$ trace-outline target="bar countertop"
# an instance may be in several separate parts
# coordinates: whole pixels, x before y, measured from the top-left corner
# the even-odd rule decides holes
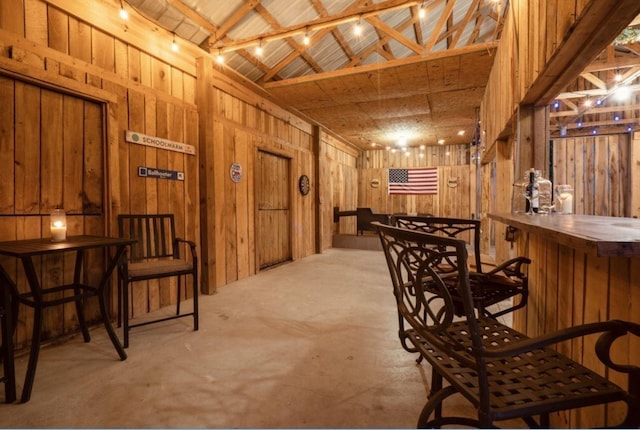
[[[598,257],[633,257],[640,256],[640,219],[632,218],[599,216],[581,215],[564,215],[558,214],[529,216],[524,214],[498,213],[487,215],[492,219],[519,229],[523,231],[543,235],[547,239],[572,248],[586,250],[594,250]]]

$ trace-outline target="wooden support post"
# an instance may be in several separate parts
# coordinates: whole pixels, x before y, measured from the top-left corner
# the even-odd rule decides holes
[[[200,192],[201,200],[200,204],[201,264],[201,293],[208,294],[214,294],[217,288],[216,275],[216,249],[218,248],[215,234],[216,228],[215,205],[214,146],[213,108],[214,98],[212,83],[212,60],[207,57],[199,57],[197,61],[197,101],[199,116],[199,125],[200,145],[199,149],[200,163]]]

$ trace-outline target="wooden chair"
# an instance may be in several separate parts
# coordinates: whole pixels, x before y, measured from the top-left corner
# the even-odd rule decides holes
[[[196,246],[194,242],[175,237],[175,223],[173,214],[142,215],[123,214],[118,216],[119,233],[121,237],[134,239],[138,242],[131,246],[128,256],[124,258],[119,268],[119,302],[124,324],[124,348],[129,346],[129,332],[132,328],[183,317],[193,316],[194,330],[198,331],[198,274]],[[131,310],[129,309],[130,299],[133,300],[131,284],[136,282],[177,276],[177,295],[176,314],[171,316],[133,324],[129,322]],[[182,276],[192,275],[193,311],[180,314]],[[181,244],[186,245],[190,251],[190,260],[181,258],[180,251]]]
[[[474,302],[477,308],[486,315],[491,317],[496,318],[524,307],[528,299],[528,277],[522,270],[522,266],[531,262],[528,258],[521,256],[510,259],[486,271],[481,260],[480,243],[480,220],[425,216],[394,215],[391,224],[402,228],[456,238],[462,238],[469,237],[473,249],[472,268],[470,275]],[[511,306],[496,310],[488,310],[491,306],[509,299],[513,300]],[[458,311],[462,314],[462,299],[458,297],[457,301]],[[452,290],[455,294],[455,281],[450,278],[448,282],[452,285]]]
[[[610,351],[613,341],[629,333],[640,337],[640,324],[616,320],[587,324],[569,328],[535,338],[530,338],[478,312],[473,301],[468,265],[455,263],[467,261],[466,241],[391,226],[377,225],[391,277],[398,311],[411,328],[405,331],[406,339],[432,366],[431,390],[418,422],[418,427],[438,428],[445,425],[458,426],[492,427],[496,421],[522,419],[527,426],[549,428],[551,413],[589,406],[623,402],[627,404],[627,412],[621,424],[623,428],[636,428],[640,423],[640,368],[630,364],[616,364],[611,359]],[[610,369],[627,375],[628,391],[551,348],[560,342],[600,333],[594,353]],[[443,402],[456,393],[462,394],[478,413],[475,418],[443,414]],[[461,319],[456,314],[456,299],[452,297],[450,285],[445,282],[447,275],[440,266],[454,263],[458,295],[462,299],[464,315]],[[432,284],[434,293],[423,288],[425,282]]]

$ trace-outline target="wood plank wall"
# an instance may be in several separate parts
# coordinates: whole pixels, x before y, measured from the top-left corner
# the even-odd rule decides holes
[[[483,142],[490,146],[500,138],[505,138],[504,131],[515,127],[509,125],[512,120],[518,105],[553,55],[571,26],[589,1],[585,0],[568,1],[564,0],[520,0],[511,2],[506,15],[503,30],[493,69],[490,74],[480,114],[483,131]]]
[[[631,144],[631,134],[621,134],[567,138],[553,140],[553,176],[554,184],[571,184],[574,189],[574,212],[578,214],[625,217],[638,216],[637,212],[633,213],[630,205],[632,193],[630,171],[632,167],[630,162]]]
[[[412,148],[407,153],[399,151],[375,150],[364,151],[358,158],[359,173],[357,207],[369,207],[380,213],[405,213],[409,212],[428,213],[438,216],[469,218],[475,213],[476,192],[476,182],[475,165],[470,164],[470,151],[468,145],[450,145],[448,146],[429,146],[424,149]],[[430,167],[438,166],[438,195],[388,195],[388,182],[387,169],[392,168]],[[345,217],[340,220],[340,233],[355,234],[355,217]],[[352,210],[356,207],[341,207],[341,210]]]
[[[294,260],[315,253],[315,217],[316,205],[312,194],[303,197],[298,190],[298,178],[305,173],[310,179],[312,189],[318,186],[314,163],[312,128],[309,123],[290,121],[288,113],[255,93],[231,94],[234,83],[218,71],[212,71],[214,78],[209,86],[209,101],[200,100],[200,118],[207,118],[203,126],[206,134],[211,133],[217,153],[213,174],[215,186],[205,191],[209,207],[202,211],[215,210],[215,218],[206,227],[209,246],[215,245],[216,251],[205,253],[203,263],[205,277],[208,281],[207,291],[212,292],[219,286],[256,274],[259,269],[256,259],[256,252],[261,252],[256,246],[256,222],[255,185],[256,159],[260,150],[290,159],[291,172],[288,178],[279,178],[289,183],[292,224],[291,228],[292,256]],[[231,163],[239,163],[242,167],[242,180],[235,185],[228,176]],[[208,214],[202,214],[205,220]],[[212,106],[208,110],[205,105]]]
[[[41,183],[39,188],[20,183],[41,196],[31,211],[36,217],[25,218],[22,214],[24,204],[16,201],[13,209],[3,196],[3,210],[15,213],[1,219],[0,240],[46,236],[47,208],[62,199],[66,209],[80,212],[71,218],[74,233],[117,234],[116,217],[119,212],[173,212],[176,216],[178,235],[200,243],[199,225],[197,219],[199,197],[198,182],[198,157],[129,144],[123,140],[126,129],[198,146],[198,121],[195,97],[194,61],[187,67],[183,57],[173,58],[170,50],[162,51],[161,58],[125,38],[117,37],[112,32],[127,33],[120,22],[105,17],[117,17],[117,5],[113,2],[95,2],[90,9],[80,1],[3,0],[0,4],[0,73],[2,82],[15,88],[30,88],[28,97],[15,96],[15,112],[41,113],[39,117],[29,119],[31,138],[2,135],[2,145],[15,145],[19,139],[33,142],[32,150],[38,153],[33,160],[53,166],[45,174],[29,176],[28,180]],[[137,315],[176,302],[174,289],[151,283],[144,291],[133,312]],[[184,181],[170,181],[137,177],[138,165],[186,172]],[[75,317],[69,307],[68,317],[51,314],[45,338],[77,329]],[[71,276],[71,264],[64,264],[63,273],[57,273],[60,266],[57,262],[44,261],[42,271],[45,279],[53,281]],[[72,124],[60,123],[59,118],[73,118],[69,112],[78,110],[79,119]],[[17,341],[18,347],[27,341],[29,330],[19,329]],[[19,326],[28,328],[30,317],[28,312],[21,312]],[[78,157],[77,169],[69,168],[72,157]],[[19,284],[25,289],[25,281],[19,276]],[[61,193],[62,183],[65,188],[64,199]],[[95,137],[88,138],[89,130]]]
[[[356,217],[344,217],[337,223],[333,223],[333,208],[337,207],[346,210],[352,210],[356,208],[358,203],[358,189],[352,185],[359,182],[360,171],[357,166],[359,151],[330,134],[322,132],[320,138],[321,143],[320,162],[320,179],[326,186],[321,191],[321,216],[323,220],[321,240],[321,249],[329,249],[332,245],[332,238],[334,234],[349,233],[354,233],[356,229]]]
[[[636,281],[640,275],[640,258],[613,258],[597,257],[594,253],[579,251],[558,244],[552,238],[520,232],[516,246],[519,255],[527,255],[533,260],[529,268],[530,295],[528,305],[514,314],[514,327],[533,337],[571,326],[592,322],[619,319],[638,322],[640,311],[640,287]],[[596,428],[619,423],[625,411],[619,404],[606,409],[601,406],[582,409],[578,411],[553,414],[551,424],[555,428]],[[560,344],[557,349],[624,387],[627,381],[617,373],[606,369],[596,357],[594,352],[595,338],[587,337],[584,342],[580,339]],[[640,340],[631,337],[615,343],[612,358],[631,361],[640,354]]]

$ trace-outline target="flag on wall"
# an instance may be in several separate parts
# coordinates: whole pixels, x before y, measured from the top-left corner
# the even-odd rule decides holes
[[[388,174],[388,194],[437,194],[438,190],[438,180],[437,167],[429,167],[425,168],[397,169],[389,169]]]

